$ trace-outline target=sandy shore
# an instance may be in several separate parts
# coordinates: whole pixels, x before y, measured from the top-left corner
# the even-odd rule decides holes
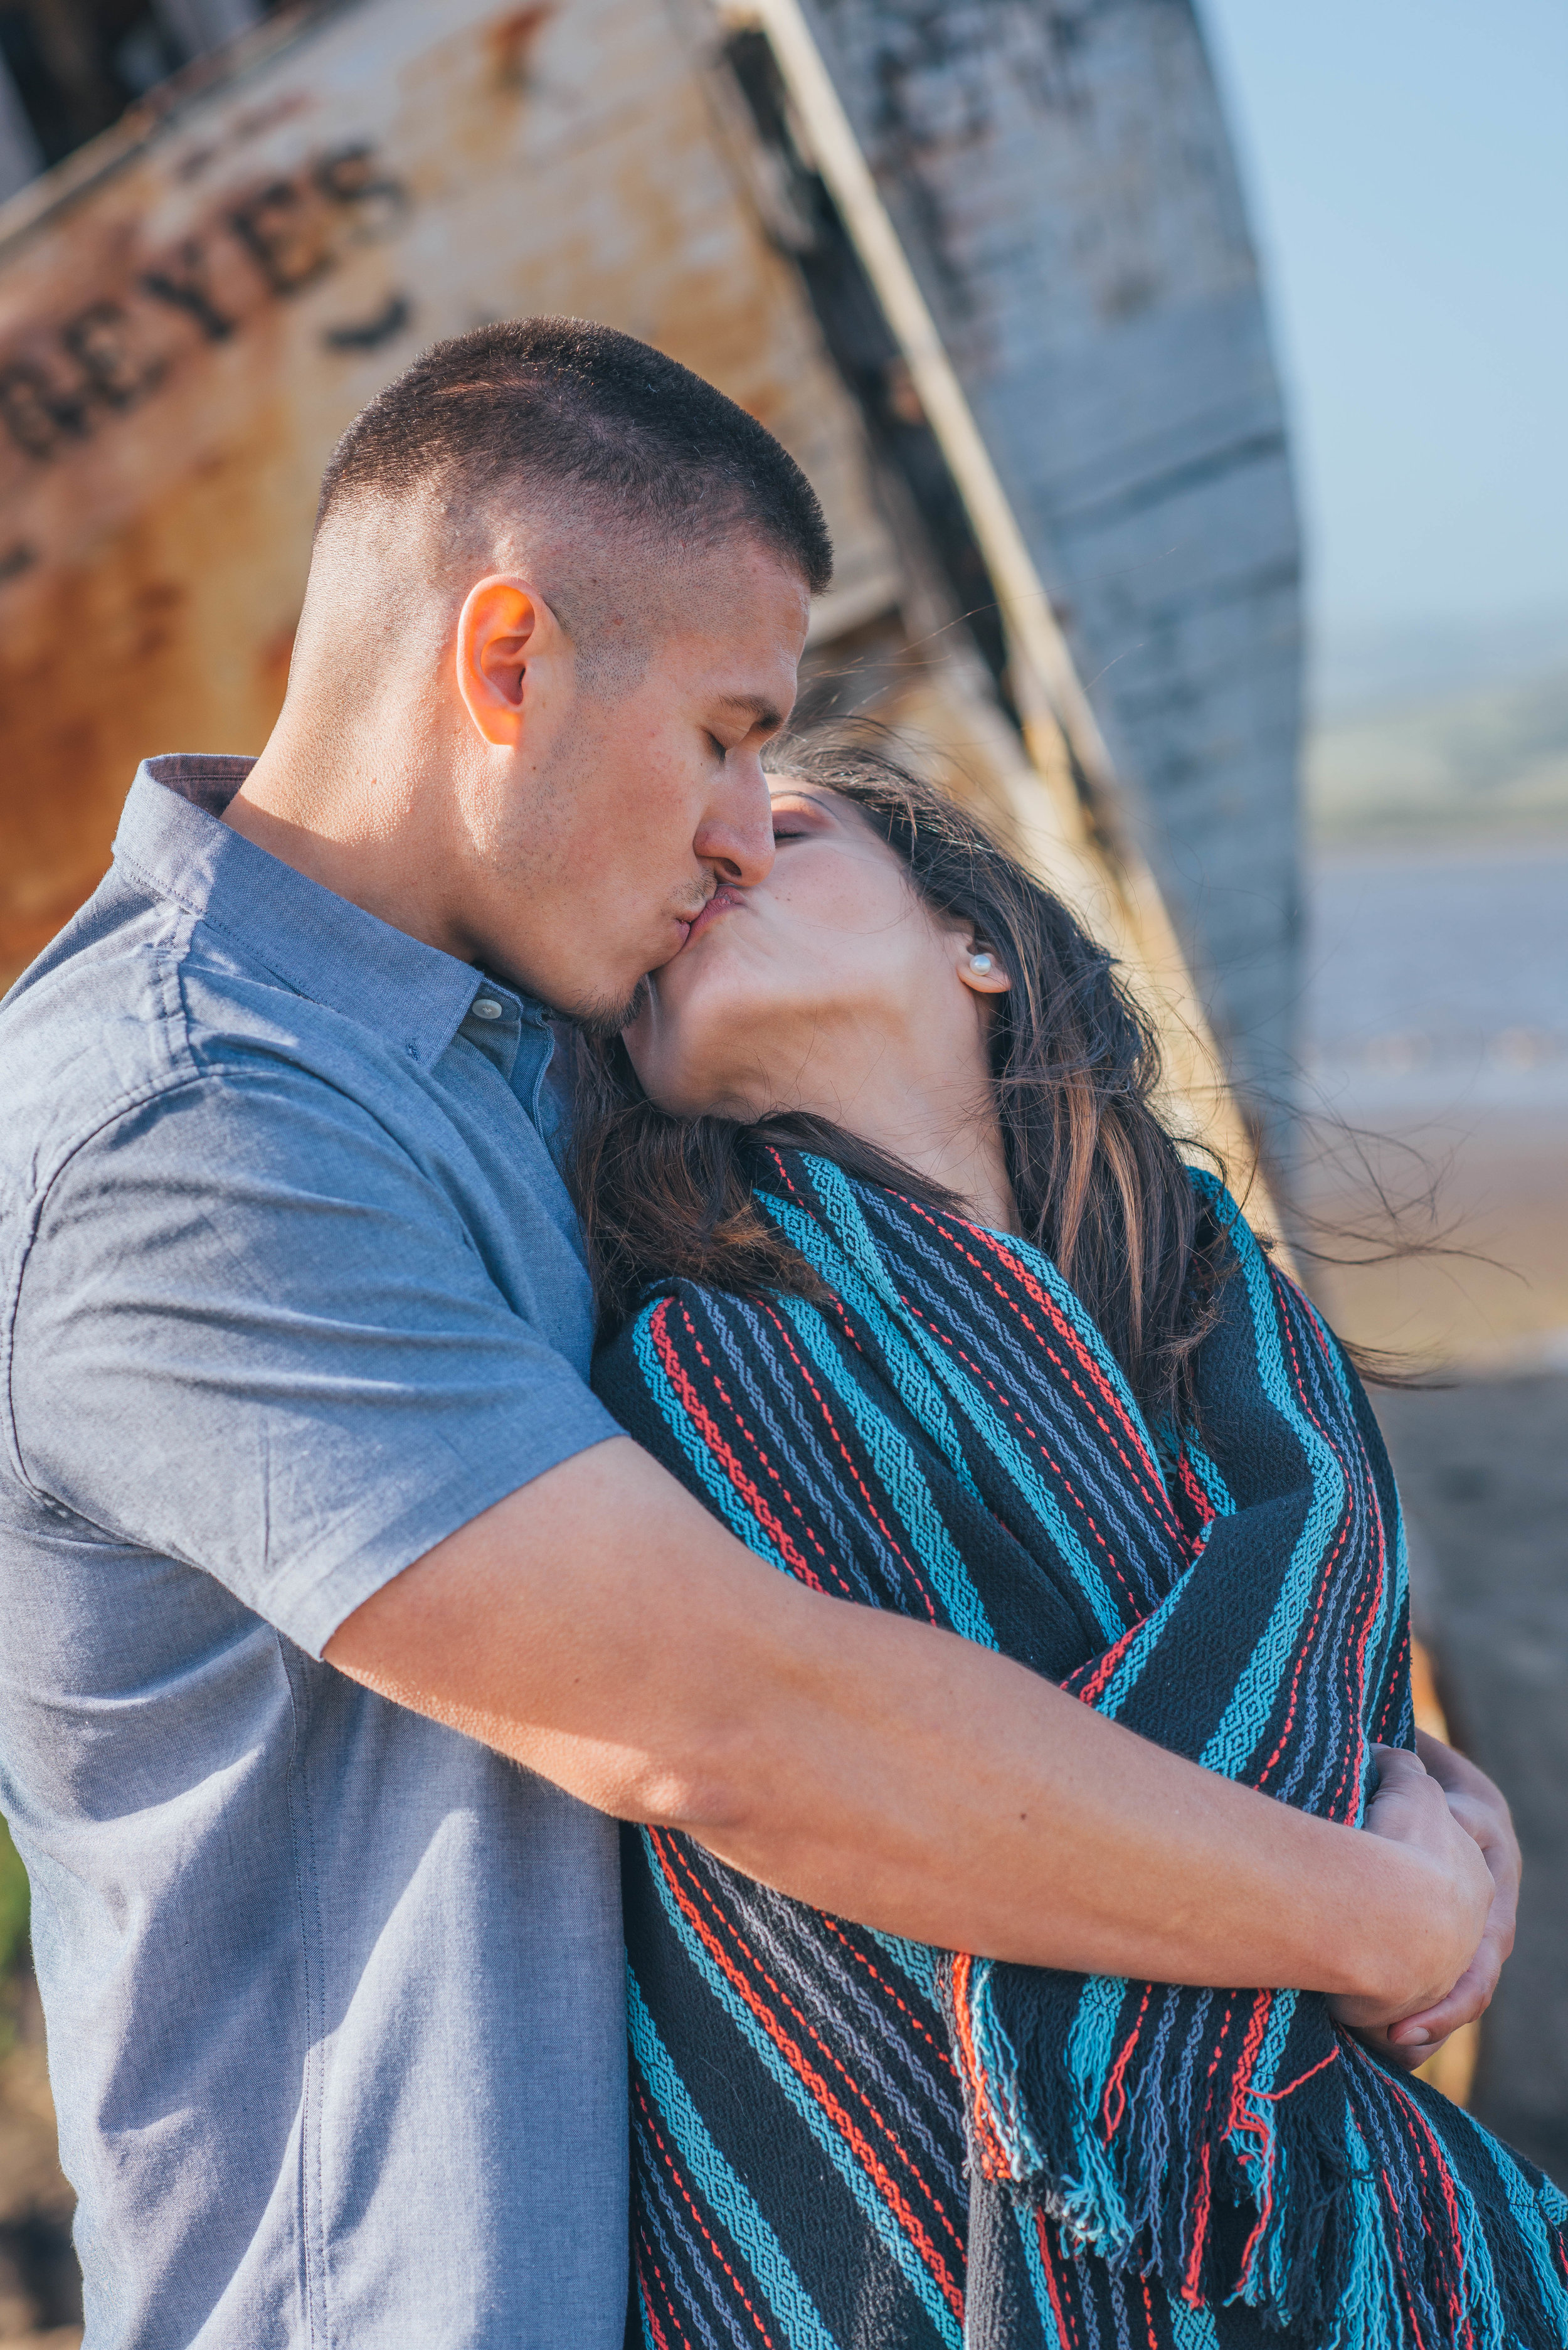
[[[1375,1395],[1409,1516],[1420,1596],[1454,1732],[1509,1794],[1527,1860],[1519,1944],[1483,2031],[1473,2107],[1503,2136],[1568,2184],[1568,843],[1560,833],[1533,842],[1450,841],[1411,851],[1343,849],[1318,862],[1314,889],[1310,1091],[1332,1114],[1309,1123],[1302,1160],[1301,1199],[1312,1218],[1342,1236],[1330,1253],[1366,1259],[1392,1236],[1384,1199],[1401,1204],[1406,1235],[1439,1243],[1388,1261],[1313,1264],[1312,1286],[1345,1336],[1444,1374],[1445,1386]]]

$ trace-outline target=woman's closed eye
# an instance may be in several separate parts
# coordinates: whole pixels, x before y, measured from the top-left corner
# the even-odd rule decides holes
[[[774,801],[773,819],[774,842],[819,837],[831,828],[833,820],[827,812],[815,806],[808,800],[792,798]]]

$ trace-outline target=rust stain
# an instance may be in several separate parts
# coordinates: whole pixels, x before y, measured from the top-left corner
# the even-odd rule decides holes
[[[532,56],[542,32],[555,13],[555,6],[540,5],[514,11],[490,26],[486,37],[495,74],[504,87],[520,89],[530,87]]]
[[[264,696],[280,707],[286,690],[296,629],[295,625],[280,630],[262,645],[256,656],[256,671]]]

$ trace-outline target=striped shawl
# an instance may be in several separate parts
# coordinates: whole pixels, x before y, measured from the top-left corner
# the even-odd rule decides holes
[[[1195,1990],[1035,1970],[924,1950],[858,1929],[757,1887],[677,1833],[627,1832],[636,2251],[648,2345],[790,2345],[790,2349],[1227,2350],[1286,2335],[1314,2350],[1545,2350],[1568,2344],[1568,2202],[1431,2088],[1391,2074],[1335,2028],[1318,1996]],[[670,1284],[602,1355],[596,1381],[625,1426],[759,1555],[820,1590],[922,1618],[1015,1657],[1105,1714],[1211,1769],[1337,1822],[1362,1816],[1371,1740],[1412,1742],[1403,1534],[1390,1470],[1359,1383],[1303,1295],[1266,1260],[1226,1195],[1209,1186],[1205,1211],[1228,1220],[1235,1262],[1198,1365],[1203,1444],[1160,1448],[1092,1321],[1050,1262],[1030,1246],[848,1180],[820,1158],[772,1155],[763,1204],[834,1293],[830,1307]]]

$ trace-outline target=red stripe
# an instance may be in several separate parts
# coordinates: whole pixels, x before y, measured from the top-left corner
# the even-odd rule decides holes
[[[681,1845],[671,1840],[667,1866],[683,1859],[691,1893],[707,1904],[716,1933],[727,1933],[742,1960],[755,1970],[758,1977],[858,2102],[932,2207],[936,2217],[961,2256],[964,2240],[940,2200],[938,2191],[898,2140],[888,2119],[861,2088],[838,2054],[747,1945],[734,1918],[726,1913],[711,1886],[704,1883]],[[816,1913],[821,1922],[826,1922],[825,1913]]]
[[[750,2316],[763,2343],[774,2350],[773,2340],[736,2273],[709,2228],[658,2127],[656,2117],[639,2082],[636,2087],[637,2102],[642,2113],[645,2129],[657,2147],[670,2179]]]
[[[955,1955],[952,1984],[954,2016],[962,2067],[971,2087],[974,2127],[980,2145],[983,2174],[993,2180],[1010,2177],[1011,2164],[997,2124],[985,2071],[979,2058],[973,2036],[971,2006],[971,1981],[975,1960],[968,1953]]]
[[[979,1384],[989,1390],[1002,1411],[1023,1430],[1058,1480],[1082,1518],[1084,1524],[1105,1555],[1111,1575],[1121,1586],[1127,1607],[1147,1613],[1142,1596],[1134,1592],[1117,1557],[1085,1501],[1043,1437],[978,1363],[950,1335],[927,1323],[936,1338],[950,1350]],[[900,1299],[909,1315],[922,1319],[911,1300]]]
[[[964,2298],[945,2258],[877,2152],[835,2091],[752,1987],[677,1880],[659,1831],[649,1831],[649,1839],[658,1852],[671,1893],[704,1948],[794,2073],[843,2137],[877,2189],[906,2236],[917,2250],[954,2315],[961,2320]],[[918,2183],[930,2195],[929,2184],[914,2172]]]
[[[867,1512],[921,1596],[930,1622],[939,1622],[938,1609],[915,1565],[883,1518],[822,1393],[795,1348],[782,1317],[774,1310],[769,1313],[786,1352],[813,1397],[855,1484],[858,1487]]]
[[[1070,1319],[1024,1265],[993,1232],[962,1220],[940,1217],[919,1201],[900,1198],[900,1204],[945,1235],[956,1253],[987,1281],[987,1285],[1006,1304],[1058,1368],[1104,1430],[1116,1442],[1115,1432],[1072,1371],[1017,1302],[993,1276],[981,1260],[957,1240],[958,1232],[965,1232],[995,1255],[1040,1308],[1069,1349],[1118,1425],[1150,1481],[1145,1491],[1154,1506],[1168,1518],[1171,1507],[1158,1468],[1113,1387]]]
[[[1126,2104],[1124,2080],[1127,2068],[1136,2047],[1150,2002],[1153,1986],[1147,1983],[1131,2033],[1118,2054],[1108,2076],[1102,2104],[1102,2117],[1107,2144],[1125,2115]]]
[[[1045,2214],[1037,2207],[1033,2214],[1042,2263],[1059,2340],[1069,2350],[1076,2350],[1077,2330],[1070,2302],[1065,2303],[1057,2281],[1049,2239]]]
[[[666,1326],[670,1300],[665,1297],[655,1308],[649,1325],[669,1381],[704,1440],[722,1466],[732,1485],[784,1557],[793,1573],[816,1591],[824,1587],[757,1486],[747,1476],[676,1354]]]
[[[925,2042],[945,2071],[957,2077],[957,2071],[950,2055],[892,1984],[871,1961],[866,1954],[853,1944],[838,1921],[826,1913],[818,1913],[820,1924],[840,1941],[848,1956],[862,1968],[898,2009],[912,2030]]]
[[[660,2274],[655,2250],[645,2230],[639,2228],[637,2252],[638,2282],[644,2312],[659,2350],[670,2350],[670,2340],[663,2331],[653,2305],[653,2286],[657,2283],[662,2295],[667,2318],[678,2341],[691,2350],[690,2339],[678,2326],[672,2290]]]

